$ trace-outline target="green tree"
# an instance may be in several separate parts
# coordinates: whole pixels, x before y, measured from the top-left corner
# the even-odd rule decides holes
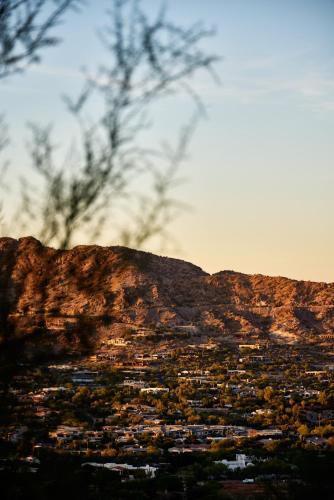
[[[304,440],[309,434],[309,430],[307,426],[308,425],[302,424],[297,429],[297,431],[301,440]]]
[[[274,389],[270,386],[266,386],[264,389],[263,393],[263,397],[265,401],[269,402],[273,399],[274,395]]]
[[[73,396],[72,398],[72,402],[76,405],[87,405],[90,399],[91,393],[90,389],[87,387],[80,387]]]

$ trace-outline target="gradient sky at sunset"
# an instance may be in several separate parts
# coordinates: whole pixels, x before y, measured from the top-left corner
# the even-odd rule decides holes
[[[169,0],[169,16],[183,25],[200,19],[217,28],[217,36],[208,42],[208,47],[223,58],[217,67],[221,82],[218,86],[208,78],[201,77],[193,83],[208,107],[208,118],[201,122],[193,140],[189,160],[181,175],[188,181],[178,188],[177,196],[192,207],[176,220],[171,230],[180,247],[164,253],[194,262],[210,273],[229,268],[240,272],[280,275],[302,279],[334,281],[334,0]],[[104,24],[108,0],[91,0],[80,15],[71,14],[59,30],[64,44],[44,53],[43,62],[23,75],[13,77],[0,85],[0,109],[6,114],[11,134],[11,168],[19,173],[25,169],[25,123],[33,119],[42,122],[54,121],[60,139],[67,139],[67,119],[60,96],[63,92],[74,93],[81,85],[79,70],[82,65],[92,68],[104,57],[95,33],[97,27]],[[151,141],[156,142],[167,136],[172,139],[182,123],[191,113],[189,98],[180,96],[160,104]],[[142,0],[148,11],[157,8],[157,0]],[[103,237],[103,243],[109,244],[107,231]]]

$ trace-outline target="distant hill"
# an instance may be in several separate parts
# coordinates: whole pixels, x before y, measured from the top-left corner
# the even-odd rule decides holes
[[[94,345],[95,339],[101,331],[111,330],[116,323],[150,327],[154,326],[173,327],[193,325],[202,330],[224,335],[259,335],[281,342],[299,341],[303,342],[318,341],[334,332],[334,284],[299,281],[285,278],[243,274],[231,271],[224,271],[211,275],[191,263],[122,247],[78,246],[65,252],[46,247],[32,237],[18,239],[0,238],[0,327],[3,344],[25,341],[35,349],[47,347],[55,351],[67,348],[79,349]]]

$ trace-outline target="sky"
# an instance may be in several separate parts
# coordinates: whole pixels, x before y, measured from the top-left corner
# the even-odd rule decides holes
[[[217,84],[208,77],[200,76],[192,84],[207,106],[207,117],[200,122],[192,141],[187,162],[182,168],[181,176],[187,180],[177,189],[176,196],[190,207],[173,222],[170,231],[177,244],[168,247],[161,253],[193,262],[211,273],[226,269],[249,273],[257,273],[328,282],[334,281],[334,167],[334,0],[169,0],[168,16],[176,22],[185,25],[201,20],[207,25],[216,29],[216,36],[206,42],[206,47],[222,58],[215,68],[221,83]],[[108,0],[88,1],[80,14],[71,13],[58,31],[63,40],[61,45],[44,52],[41,64],[0,84],[0,106],[10,126],[11,142],[8,152],[10,159],[9,180],[27,171],[26,138],[26,123],[33,120],[42,123],[53,122],[59,142],[68,140],[69,120],[60,97],[65,91],[73,96],[82,84],[81,67],[94,68],[104,57],[96,32],[97,28],[105,24]],[[192,115],[189,100],[184,94],[163,101],[154,112],[152,118],[153,126],[148,139],[152,144],[165,139],[173,140],[179,128]],[[142,4],[149,13],[157,9],[158,0],[143,0]],[[101,239],[102,244],[110,244],[107,227]],[[8,196],[8,203],[15,207],[15,189]]]

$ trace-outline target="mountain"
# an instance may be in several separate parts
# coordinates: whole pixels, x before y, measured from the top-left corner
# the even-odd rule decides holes
[[[334,283],[320,283],[257,275],[248,275],[231,271],[224,271],[210,275],[191,263],[122,247],[78,246],[70,250],[57,250],[44,246],[36,239],[28,237],[17,240],[10,238],[0,238],[0,323],[3,345],[23,341],[29,345],[49,347],[56,351],[68,346],[79,349],[94,344],[94,339],[121,324],[138,327],[178,328],[192,325],[200,331],[224,335],[262,336],[281,342],[320,342],[334,334]]]

